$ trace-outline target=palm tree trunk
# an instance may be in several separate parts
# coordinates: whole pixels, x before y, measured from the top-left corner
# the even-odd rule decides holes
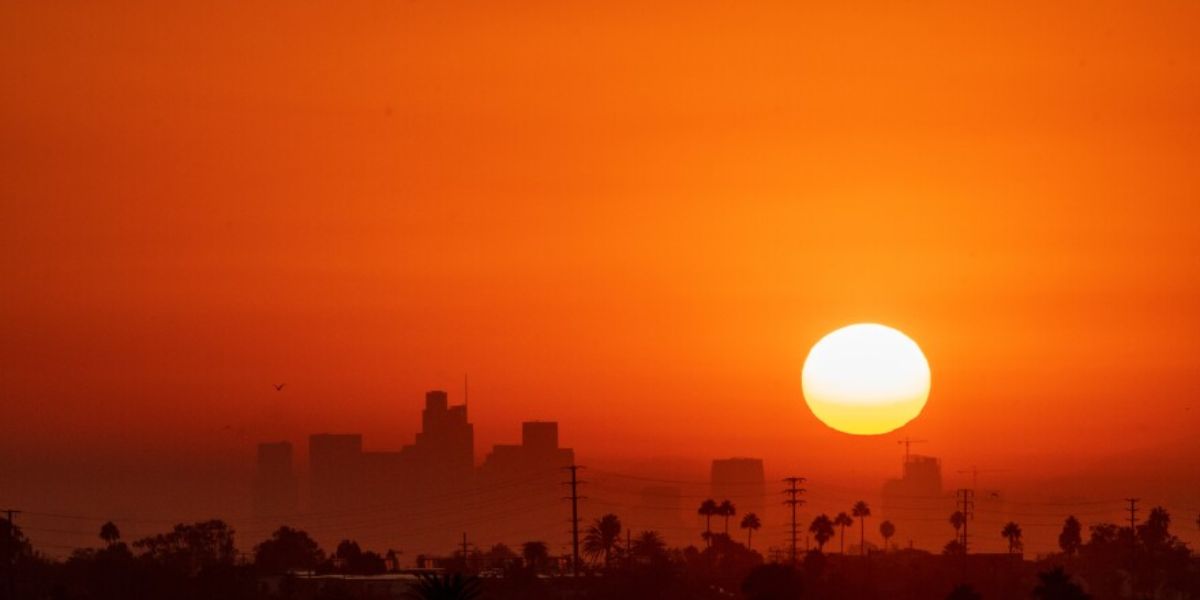
[[[753,530],[749,528],[747,528],[748,533],[748,537],[747,548],[751,548],[752,540],[752,534]]]
[[[844,555],[844,534],[845,526],[841,524],[840,529],[840,553]]]
[[[860,517],[860,556],[866,556],[865,541],[865,517]]]

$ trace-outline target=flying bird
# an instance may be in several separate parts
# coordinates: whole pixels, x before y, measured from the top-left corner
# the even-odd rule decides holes
[[[273,384],[274,389],[278,392],[283,390],[282,389],[285,387],[286,383],[281,383],[277,384]]]

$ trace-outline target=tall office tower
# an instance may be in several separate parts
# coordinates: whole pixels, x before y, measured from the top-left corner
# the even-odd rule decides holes
[[[764,519],[766,492],[764,467],[762,459],[734,457],[734,458],[713,460],[711,468],[711,476],[712,498],[718,502],[727,499],[734,504],[738,515],[754,512]]]
[[[362,480],[362,436],[358,434],[314,434],[309,437],[310,485],[310,500],[313,511],[333,510],[365,504],[365,486]]]
[[[293,449],[290,442],[260,443],[257,448],[257,466],[254,482],[253,511],[256,516],[285,518],[296,513],[298,508],[298,487],[297,478],[293,468]]]

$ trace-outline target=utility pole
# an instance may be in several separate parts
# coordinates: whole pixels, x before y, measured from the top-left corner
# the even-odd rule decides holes
[[[1127,509],[1129,513],[1130,535],[1131,540],[1130,571],[1131,577],[1135,577],[1137,540],[1137,534],[1136,530],[1138,509],[1137,505],[1141,498],[1126,498],[1125,500],[1129,505]]]
[[[972,489],[978,489],[977,481],[978,481],[978,473],[987,473],[1004,472],[1004,469],[980,469],[974,466],[970,467],[972,468],[956,471],[960,474],[970,474],[972,477]]]
[[[789,477],[782,480],[790,486],[782,492],[786,495],[783,503],[791,507],[790,552],[790,561],[794,567],[797,563],[797,547],[798,537],[797,514],[797,507],[804,504],[806,502],[799,496],[807,491],[803,488],[798,488],[799,484],[806,482],[806,478],[800,477]]]
[[[957,502],[959,509],[963,516],[962,539],[962,545],[963,555],[967,554],[969,541],[968,536],[968,523],[973,518],[974,508],[974,497],[975,491],[972,489],[959,489],[956,493]]]
[[[585,498],[578,495],[578,485],[585,482],[577,480],[577,471],[584,467],[574,464],[563,469],[570,471],[570,480],[562,483],[570,485],[571,493],[566,499],[571,500],[572,549],[572,572],[574,577],[578,577],[578,571],[580,562],[579,551],[579,526],[580,520],[578,514],[578,501]]]
[[[467,538],[467,533],[463,531],[461,544],[463,559],[463,564],[464,572],[469,571],[469,545]]]
[[[8,598],[15,600],[16,596],[16,584],[15,579],[16,563],[15,565],[16,557],[15,553],[13,558],[14,564],[10,565],[8,581]],[[9,528],[9,536],[15,540],[16,534],[14,516],[21,513],[21,510],[8,508],[4,509],[0,509],[6,515]]]

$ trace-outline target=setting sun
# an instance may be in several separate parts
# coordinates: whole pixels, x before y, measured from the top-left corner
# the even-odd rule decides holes
[[[856,324],[839,329],[827,335],[814,345],[805,362],[802,375],[804,396],[811,410],[825,424],[839,431],[861,435],[883,434],[901,427],[919,415],[925,405],[930,387],[930,369],[925,357],[915,342],[896,329],[876,324]]]

